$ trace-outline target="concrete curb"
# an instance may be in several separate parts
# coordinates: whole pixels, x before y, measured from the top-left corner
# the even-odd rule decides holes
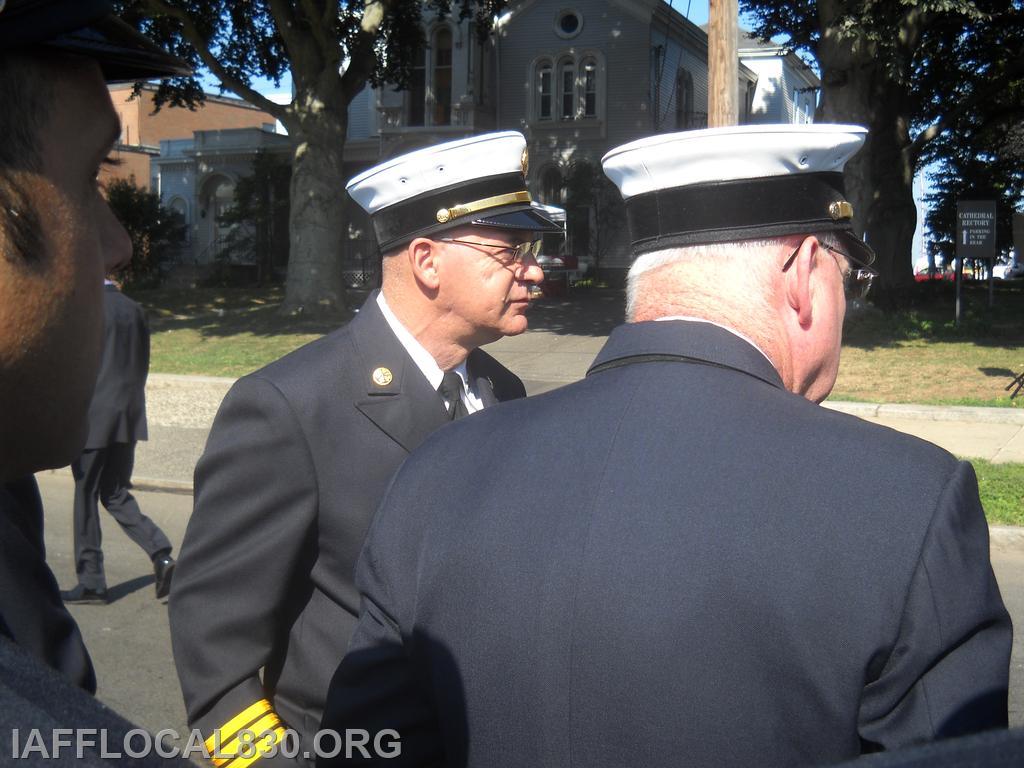
[[[935,421],[948,421],[1007,424],[1024,426],[1024,411],[1008,408],[953,406],[933,406],[913,404],[887,404],[834,401],[825,401],[822,406],[859,417],[880,418],[886,417]]]
[[[999,525],[989,525],[990,539],[992,544],[1016,548],[1024,549],[1024,527]]]
[[[192,495],[194,490],[192,482],[181,481],[166,479],[133,476],[131,482],[132,489],[137,491],[172,493],[183,495]],[[63,476],[73,481],[73,475],[70,466],[47,470],[38,474],[48,474],[58,476]]]

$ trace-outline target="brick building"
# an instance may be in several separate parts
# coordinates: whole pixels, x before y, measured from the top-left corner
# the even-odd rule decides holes
[[[154,101],[157,86],[145,85],[138,97],[132,98],[132,83],[108,86],[122,127],[121,137],[111,156],[120,163],[114,166],[105,166],[101,172],[101,181],[133,178],[138,186],[156,191],[155,176],[151,161],[160,154],[160,141],[191,138],[195,131],[253,128],[274,132],[276,123],[275,118],[239,99],[208,94],[204,105],[192,110],[186,108],[166,106],[156,113]]]

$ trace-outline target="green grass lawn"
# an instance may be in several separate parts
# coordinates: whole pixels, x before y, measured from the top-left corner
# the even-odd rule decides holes
[[[276,286],[264,289],[209,288],[139,291],[130,294],[146,307],[149,316],[152,344],[150,371],[160,373],[187,374],[233,377],[242,376],[329,332],[351,317],[351,311],[325,321],[283,316],[279,311],[283,296],[283,288]],[[358,307],[362,300],[362,296],[352,295],[349,306]]]
[[[981,459],[970,459],[978,478],[981,499],[988,521],[992,524],[1024,526],[1024,464],[995,464]]]
[[[1012,398],[1015,387],[1005,389],[1024,369],[1024,281],[998,282],[994,308],[989,309],[987,287],[977,286],[965,291],[965,313],[960,328],[954,327],[952,285],[921,285],[912,309],[889,315],[874,311],[851,317],[846,327],[838,380],[831,396],[832,400],[1024,408],[1024,391]]]

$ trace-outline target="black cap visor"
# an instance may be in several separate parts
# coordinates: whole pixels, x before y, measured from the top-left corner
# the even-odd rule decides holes
[[[190,75],[192,70],[186,62],[168,53],[113,14],[109,0],[8,0],[0,11],[0,50],[14,49],[32,52],[58,51],[90,58],[98,62],[106,80],[112,82]]]
[[[107,82],[117,82],[149,79],[173,76],[189,76],[193,71],[186,62],[166,52],[121,20],[113,16],[109,16],[88,26],[72,31],[44,44],[48,47],[94,59],[98,62]]]
[[[873,249],[851,231],[847,230],[838,230],[833,233],[844,249],[844,254],[859,267],[868,267],[875,261],[876,255]]]
[[[564,228],[550,217],[543,211],[535,207],[509,211],[489,212],[484,216],[479,217],[465,223],[477,226],[520,231],[547,232],[564,232]]]

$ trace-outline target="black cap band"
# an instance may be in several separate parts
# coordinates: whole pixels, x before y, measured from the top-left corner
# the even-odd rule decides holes
[[[7,0],[0,12],[0,50],[21,50],[39,54],[55,51],[91,58],[99,64],[105,80],[112,82],[190,75],[192,70],[186,62],[164,50],[113,14],[110,0]]]
[[[514,172],[495,176],[491,176],[453,185],[382,209],[371,215],[380,249],[385,252],[414,238],[428,235],[470,222],[484,211],[439,222],[437,215],[440,210],[454,208],[479,200],[514,193],[527,191],[524,178],[521,173]],[[500,211],[527,210],[531,207],[529,201],[508,206],[493,207],[487,214]]]
[[[846,202],[842,173],[824,172],[713,182],[660,190],[635,196],[625,202],[634,252],[638,254],[666,248],[728,242],[795,234],[845,230],[852,231],[851,210]]]

